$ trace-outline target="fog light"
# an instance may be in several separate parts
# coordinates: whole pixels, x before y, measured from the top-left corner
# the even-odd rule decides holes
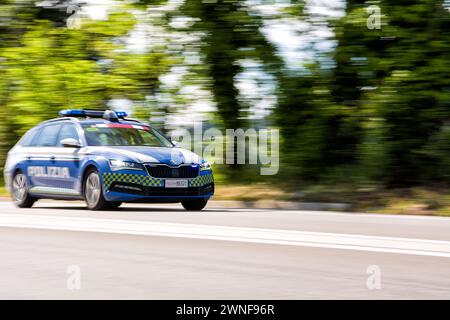
[[[123,185],[117,184],[116,187],[119,188],[130,190],[137,191],[142,191],[142,189],[138,187],[130,186]]]

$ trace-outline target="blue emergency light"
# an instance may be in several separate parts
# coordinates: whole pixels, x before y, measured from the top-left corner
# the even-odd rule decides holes
[[[85,116],[85,114],[84,110],[63,110],[59,112],[59,116],[64,117],[76,117]]]
[[[122,118],[124,118],[128,116],[128,115],[127,113],[122,111],[117,111],[119,112],[116,112],[117,117]]]

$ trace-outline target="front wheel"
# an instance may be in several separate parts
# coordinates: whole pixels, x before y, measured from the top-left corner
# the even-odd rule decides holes
[[[190,200],[182,201],[181,203],[184,208],[188,211],[199,211],[203,209],[206,205],[208,201],[209,200],[200,199],[198,200]]]
[[[12,185],[12,193],[13,201],[16,206],[20,208],[31,208],[37,199],[30,196],[28,190],[28,185],[26,176],[22,172],[18,172],[13,178]]]
[[[111,203],[106,201],[103,195],[103,190],[101,181],[100,176],[97,170],[92,169],[87,173],[84,185],[84,196],[87,206],[89,210],[104,210],[111,209]]]

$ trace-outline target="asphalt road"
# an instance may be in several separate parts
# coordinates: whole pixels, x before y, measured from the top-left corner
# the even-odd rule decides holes
[[[39,202],[34,209],[16,209],[8,202],[0,202],[0,299],[450,299],[450,218],[407,216],[392,216],[303,211],[229,209],[211,206],[199,213],[185,211],[178,205],[126,205],[115,212],[92,212],[85,210],[82,203],[52,202]]]

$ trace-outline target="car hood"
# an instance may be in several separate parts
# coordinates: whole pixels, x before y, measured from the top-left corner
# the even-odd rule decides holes
[[[154,147],[141,147],[116,146],[112,147],[88,147],[87,152],[91,152],[100,153],[104,156],[110,159],[114,159],[126,161],[132,161],[142,163],[159,163],[171,165],[177,165],[185,163],[200,163],[201,159],[198,155],[188,150],[180,148]]]

